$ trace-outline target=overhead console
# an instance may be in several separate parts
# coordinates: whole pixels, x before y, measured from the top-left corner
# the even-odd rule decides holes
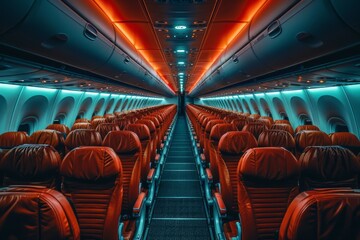
[[[83,70],[118,81],[138,87],[144,88],[164,95],[172,95],[171,91],[161,81],[155,72],[150,68],[129,43],[124,40],[115,29],[112,23],[101,11],[96,11],[97,7],[93,1],[32,0],[34,1],[11,0],[13,1],[1,1],[0,7],[5,14],[0,16],[0,44],[21,50],[65,64]]]
[[[358,0],[351,0],[345,4],[339,0],[304,0],[300,1],[277,0],[268,2],[259,10],[243,32],[240,39],[231,43],[208,72],[191,94],[193,96],[201,95],[241,82],[252,80],[260,76],[283,69],[351,47],[360,43],[360,16],[357,12],[360,4]]]

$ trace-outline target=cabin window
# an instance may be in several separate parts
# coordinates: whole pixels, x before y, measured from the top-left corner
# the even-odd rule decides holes
[[[242,101],[246,112],[249,113],[251,113],[249,106],[245,99],[242,100]]]
[[[268,103],[262,98],[261,97],[260,102],[261,106],[264,111],[266,114],[266,116],[272,117],[272,116]]]
[[[78,115],[79,118],[84,118],[86,114],[89,110],[91,106],[92,102],[92,99],[89,97],[84,100],[83,101],[79,110]]]
[[[121,99],[120,98],[116,104],[115,109],[114,107],[114,112],[118,112],[122,101],[124,100]]]
[[[25,132],[29,135],[31,135],[34,131],[36,127],[37,121],[38,120],[34,117],[28,117],[24,119],[23,119],[19,126],[17,131],[20,131]]]
[[[62,124],[64,123],[66,118],[66,114],[62,113],[61,113],[59,114],[58,114],[53,122],[55,124]]]
[[[311,125],[312,123],[312,121],[308,114],[308,113],[305,101],[302,99],[298,97],[294,97],[291,99],[291,103],[292,109],[300,121],[301,125]]]
[[[93,116],[99,115],[100,112],[104,104],[105,100],[103,98],[99,100],[92,115]]]
[[[112,107],[114,103],[114,99],[111,99],[107,105],[105,112],[105,113],[109,113],[109,112]]]
[[[255,112],[255,113],[260,114],[260,112],[257,104],[254,99],[251,99],[250,102]]]
[[[273,103],[277,112],[278,112],[281,118],[285,120],[289,120],[283,104],[281,100],[280,99],[275,97],[273,100]]]
[[[331,117],[328,122],[330,126],[330,131],[333,132],[349,132],[348,126],[347,126],[346,122],[342,119],[338,117]]]
[[[75,102],[73,97],[67,97],[63,99],[62,99],[58,105],[59,106],[58,109],[57,114],[55,118],[54,122],[57,121],[62,124],[63,123],[64,123],[66,118],[69,113],[73,108],[74,106],[74,102]]]

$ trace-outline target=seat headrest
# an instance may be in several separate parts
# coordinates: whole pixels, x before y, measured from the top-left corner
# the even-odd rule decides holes
[[[80,146],[101,146],[102,142],[102,139],[100,133],[93,129],[77,129],[72,131],[71,131],[68,135],[65,141],[65,144],[68,149],[73,149]]]
[[[120,130],[119,126],[117,124],[113,123],[100,123],[96,128],[97,131],[99,132],[103,139],[105,137],[108,132],[112,131],[116,131]]]
[[[281,224],[279,235],[279,239],[287,240],[296,239],[359,239],[359,225],[360,219],[359,215],[360,201],[360,194],[358,190],[346,189],[335,189],[319,189],[303,192],[296,196],[289,206]]]
[[[212,128],[210,132],[210,139],[213,141],[219,141],[222,136],[226,133],[230,131],[236,131],[237,129],[233,124],[223,123],[222,124],[218,124],[213,127]]]
[[[243,153],[247,150],[251,148],[257,147],[257,142],[255,138],[250,132],[244,131],[232,131],[225,133],[220,139],[218,147],[219,151],[223,154],[235,155],[239,155]]]
[[[213,116],[205,116],[201,121],[201,123],[200,121],[202,127],[206,128],[206,124],[207,125],[209,121],[214,120],[221,120],[217,117]]]
[[[113,131],[109,133],[108,133],[104,140],[103,141],[102,145],[108,147],[112,148],[117,154],[128,153],[133,153],[141,151],[141,143],[136,133],[135,133],[131,131]]]
[[[293,180],[298,179],[299,171],[297,160],[292,153],[285,149],[281,147],[263,147],[261,148],[253,148],[248,150],[241,158],[239,162],[238,171],[240,179],[247,180],[257,180],[266,182],[269,181],[274,181]]]
[[[1,239],[65,239],[80,240],[80,231],[77,219],[69,202],[64,195],[57,191],[48,188],[37,186],[29,186],[25,187],[15,186],[0,189],[0,213]]]
[[[291,125],[286,123],[277,123],[272,125],[271,125],[270,129],[276,130],[280,130],[287,131],[292,135],[294,135],[294,131]]]
[[[67,154],[62,162],[60,170],[60,174],[65,177],[84,180],[94,181],[102,179],[106,179],[119,176],[121,173],[122,168],[120,160],[112,148],[107,147],[87,146],[79,147],[74,149]]]
[[[65,142],[64,135],[64,134],[58,131],[54,130],[44,129],[46,130],[40,130],[35,132],[31,135],[29,139],[29,143],[36,144],[47,144],[52,146],[59,151],[62,146],[64,146],[64,140]]]
[[[345,179],[348,179],[360,174],[360,162],[354,154],[349,150],[340,146],[308,146],[304,151],[300,157],[299,161],[301,170],[301,175],[315,179],[324,181],[328,181],[332,180],[337,181]]]
[[[25,144],[12,148],[0,161],[0,169],[9,177],[19,178],[23,179],[44,178],[55,177],[59,171],[61,160],[59,153],[52,146],[44,144]]]
[[[62,133],[68,134],[70,130],[69,129],[66,125],[62,124],[51,124],[47,126],[46,129],[54,130],[58,131]]]
[[[140,120],[139,120],[135,123],[138,124],[144,124],[149,128],[150,132],[150,133],[154,133],[156,131],[156,127],[153,121],[148,119],[142,119]]]
[[[311,130],[320,131],[320,130],[317,126],[313,125],[302,125],[298,126],[295,130],[295,133],[297,133],[304,130]]]
[[[360,146],[360,142],[356,135],[353,134],[349,132],[338,132],[329,134],[332,144],[336,145],[349,146]]]
[[[104,123],[106,122],[106,118],[100,117],[98,118],[96,118],[91,121],[92,128],[96,129],[96,128],[99,124]]]
[[[332,145],[330,137],[325,133],[321,131],[309,130],[305,130],[298,132],[295,136],[295,140],[297,148],[301,149],[305,149],[308,146],[325,146]]]
[[[71,131],[78,129],[92,129],[92,127],[91,123],[87,122],[77,122],[79,123],[74,123],[73,127],[72,125]]]
[[[29,137],[26,132],[6,132],[0,135],[0,148],[8,149],[13,147],[27,143],[29,139]]]
[[[288,131],[280,130],[276,130],[272,129],[274,130],[266,130],[262,132],[259,136],[258,141],[259,147],[283,147],[287,149],[294,149],[295,147],[295,141],[293,137]]]
[[[116,119],[115,122],[119,127],[121,131],[122,130],[125,129],[129,123],[130,122],[126,119],[120,118],[122,119]]]
[[[208,121],[206,125],[205,130],[207,133],[211,133],[210,132],[213,127],[214,126],[218,124],[225,123],[227,123],[223,120],[217,119],[212,120]]]
[[[158,128],[160,125],[160,121],[158,117],[154,116],[147,116],[142,119],[150,120],[154,123],[156,128]]]
[[[79,118],[81,119],[77,119],[76,118],[75,123],[90,123],[90,121],[88,119],[84,118]]]
[[[129,124],[127,128],[127,130],[131,131],[135,133],[137,133],[136,134],[140,140],[140,141],[149,140],[150,138],[151,137],[149,128],[144,124]]]
[[[287,120],[282,119],[278,120],[275,120],[274,123],[277,124],[289,124],[290,126],[290,122]]]

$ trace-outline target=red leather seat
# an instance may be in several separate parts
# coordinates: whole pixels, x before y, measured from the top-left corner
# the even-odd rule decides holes
[[[120,119],[117,119],[113,122],[117,124],[120,130],[122,130],[126,129],[128,124],[130,124],[128,120],[127,119],[123,119],[124,118]]]
[[[360,151],[360,142],[356,135],[353,134],[348,132],[338,132],[329,134],[331,140],[333,145],[339,145],[349,149],[355,154],[358,154]]]
[[[299,169],[297,161],[292,153],[283,148],[277,147],[265,147],[263,148],[253,148],[247,151],[241,158],[237,169],[238,173],[238,204],[240,219],[242,227],[242,239],[274,239],[279,228],[284,215],[290,203],[298,193],[298,183]]]
[[[274,124],[287,124],[291,125],[289,121],[290,120],[281,119],[280,120],[276,120],[275,119]]]
[[[100,133],[93,129],[77,129],[70,132],[65,141],[65,144],[67,152],[77,147],[84,146],[101,146],[102,144],[102,139]]]
[[[212,129],[215,125],[220,124],[226,123],[224,120],[216,119],[212,120],[210,120],[206,125],[205,129],[204,130],[204,134],[203,138],[204,144],[204,151],[203,151],[207,162],[209,163],[210,161],[210,133]]]
[[[270,129],[272,125],[272,122],[268,119],[260,119],[262,118],[256,120],[256,122],[258,122],[262,123],[266,125],[268,129]]]
[[[260,118],[261,116],[260,115],[255,113],[256,114],[250,114],[248,117],[253,119],[256,120]]]
[[[100,123],[96,128],[96,132],[97,130],[100,134],[102,139],[104,139],[107,134],[111,131],[119,131],[120,129],[118,125],[114,123]]]
[[[304,151],[299,160],[301,172],[300,177],[300,189],[303,191],[315,188],[325,188],[344,187],[359,188],[360,162],[354,154],[348,149],[338,146],[309,146]]]
[[[244,126],[242,130],[242,131],[246,131],[250,132],[255,136],[253,137],[258,138],[260,134],[264,131],[268,129],[266,125],[264,123],[258,122],[250,122]]]
[[[266,116],[262,116],[258,119],[260,120],[261,119],[266,119],[270,121],[271,125],[275,122],[273,121],[272,117]]]
[[[78,129],[92,129],[92,127],[91,123],[87,122],[77,122],[79,123],[74,123],[73,127],[72,125],[71,131]]]
[[[65,134],[66,135],[70,132],[69,128],[66,125],[62,124],[51,124],[47,126],[46,129],[55,130]]]
[[[147,176],[150,170],[151,164],[150,160],[151,148],[150,135],[150,131],[148,127],[144,124],[129,124],[128,126],[128,130],[135,133],[138,137],[141,143],[142,150],[143,154],[141,164],[141,180],[144,185],[147,181]]]
[[[161,118],[159,117],[153,116],[149,115],[151,116],[147,116],[140,120],[151,120],[154,124],[156,128],[155,139],[156,140],[154,144],[154,149],[160,149],[160,145],[162,141],[163,137],[162,131],[163,132],[165,132],[165,130],[162,130],[162,127],[159,119]]]
[[[38,186],[32,186],[26,187],[15,186],[11,187],[3,188],[0,191],[0,233],[1,239],[25,239],[40,240],[44,239],[61,240],[80,240],[80,229],[75,215],[71,206],[64,195],[54,190]]]
[[[84,118],[78,118],[80,119],[76,119],[75,122],[76,123],[90,123],[90,121],[88,119]]]
[[[62,157],[64,156],[65,152],[65,139],[64,134],[55,130],[40,130],[35,132],[31,135],[29,139],[29,143],[36,144],[47,144],[53,146],[60,155]]]
[[[102,117],[96,117],[98,118],[93,118],[90,123],[91,123],[92,128],[95,129],[96,129],[98,125],[102,123],[106,123],[106,119]]]
[[[123,195],[122,168],[120,160],[116,154],[111,148],[105,147],[79,147],[69,152],[64,159],[61,165],[60,171],[62,178],[62,191],[72,202],[76,211],[81,233],[81,239],[118,239],[118,233],[119,221],[121,214],[121,208]]]
[[[59,172],[61,161],[60,155],[58,153],[52,146],[43,144],[25,144],[12,148],[0,161],[0,171],[3,172],[4,177],[3,182],[4,186],[13,185],[41,185],[50,188],[59,188]]]
[[[289,132],[281,130],[266,130],[261,133],[258,139],[258,143],[259,147],[283,147],[288,150],[292,152],[294,152],[295,146],[295,141],[293,137]]]
[[[0,135],[0,149],[2,149],[2,151],[0,154],[0,159],[13,147],[28,143],[29,139],[29,137],[26,132],[6,132]]]
[[[321,131],[311,130],[305,130],[298,132],[295,136],[296,150],[296,154],[298,158],[299,158],[304,149],[309,146],[327,146],[332,145],[330,137],[325,133]]]
[[[231,122],[240,132],[247,123],[248,125],[248,120],[246,119],[236,119]]]
[[[293,137],[294,135],[294,131],[291,125],[290,124],[282,123],[275,123],[277,124],[273,124],[270,129],[275,130],[281,130],[289,132]]]
[[[115,121],[116,117],[114,114],[105,114],[104,117],[105,118],[107,123],[113,123]]]
[[[220,123],[222,124],[217,124],[212,127],[210,134],[210,144],[209,148],[210,160],[210,169],[212,174],[213,182],[217,183],[219,180],[218,158],[218,144],[221,137],[226,133],[231,131],[235,131],[237,130],[234,125],[226,123]]]
[[[360,194],[358,190],[344,189],[315,189],[317,190],[307,191],[302,193],[297,196],[290,205],[285,215],[279,233],[279,240],[294,240],[309,239],[313,240],[328,239],[360,239]]]
[[[142,154],[140,141],[138,137],[134,132],[128,131],[111,131],[105,138],[103,142],[103,146],[109,147],[113,149],[119,157],[121,161],[123,174],[123,191],[122,214],[124,221],[124,231],[123,235],[125,239],[133,239],[136,228],[135,220],[131,218],[133,207],[139,195],[141,172]]]
[[[238,180],[237,169],[238,163],[240,159],[244,152],[251,148],[257,147],[257,142],[254,136],[250,132],[242,131],[232,131],[224,134],[221,138],[219,142],[218,149],[220,154],[218,160],[219,178],[221,193],[222,198],[225,204],[226,210],[226,214],[227,218],[222,220],[225,221],[223,228],[227,239],[230,239],[233,231],[232,228],[235,224],[231,219],[238,218],[237,188]]]
[[[141,119],[136,122],[136,124],[143,124],[147,126],[150,132],[150,153],[150,161],[153,162],[154,162],[156,156],[157,144],[157,140],[158,142],[157,136],[156,127],[153,121],[148,119]]]
[[[311,130],[320,131],[320,130],[317,126],[313,125],[302,125],[298,126],[295,130],[295,134],[301,131],[306,130]]]

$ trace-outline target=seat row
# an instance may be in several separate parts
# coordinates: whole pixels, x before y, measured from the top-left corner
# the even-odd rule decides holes
[[[66,154],[63,158],[52,144],[23,144],[9,149],[0,161],[0,171],[3,175],[2,180],[5,187],[0,190],[0,210],[2,217],[0,221],[0,227],[1,235],[6,239],[12,238],[21,239],[80,239],[128,239],[141,238],[144,228],[146,211],[150,206],[154,194],[155,174],[157,170],[154,158],[150,158],[153,140],[157,143],[158,138],[165,139],[159,134],[163,131],[165,136],[173,121],[176,114],[176,106],[172,105],[159,108],[147,115],[140,116],[136,123],[130,123],[125,130],[110,130],[102,140],[100,133],[92,129],[78,129],[70,132],[64,141],[66,146]],[[162,120],[158,130],[150,119],[155,116],[163,116]],[[151,122],[154,126],[154,134],[150,131],[145,121]],[[61,135],[58,131],[48,130],[44,132],[56,132],[56,136]],[[21,223],[14,223],[18,219],[24,219]],[[89,146],[88,143],[96,143],[97,146]],[[77,142],[77,147],[71,144]],[[161,128],[166,128],[164,132]]]
[[[360,159],[355,156],[350,150],[339,146],[311,146],[315,145],[331,145],[330,137],[324,133],[314,130],[300,131],[294,139],[288,132],[281,130],[265,130],[260,134],[258,140],[250,131],[240,131],[232,124],[225,122],[227,115],[219,115],[222,119],[209,113],[207,107],[192,105],[188,105],[187,112],[198,152],[203,151],[200,160],[204,176],[204,186],[208,202],[209,209],[212,210],[216,236],[221,239],[276,239],[319,239],[315,222],[320,225],[326,223],[333,230],[330,220],[343,221],[344,215],[336,214],[315,219],[311,212],[318,201],[322,204],[329,203],[328,207],[324,207],[322,211],[334,211],[337,205],[340,212],[350,214],[349,221],[341,228],[335,231],[322,230],[325,238],[331,236],[346,237],[346,239],[357,239],[360,232],[351,230],[360,219],[349,210],[356,210],[359,206],[360,194],[355,190],[349,190],[359,188]],[[291,151],[296,144],[303,147],[297,159]],[[321,144],[313,144],[312,138],[319,139],[327,138],[329,140]],[[303,238],[302,231],[311,229],[306,238]],[[204,128],[202,122],[204,117],[210,119]],[[327,137],[318,137],[319,133]]]

